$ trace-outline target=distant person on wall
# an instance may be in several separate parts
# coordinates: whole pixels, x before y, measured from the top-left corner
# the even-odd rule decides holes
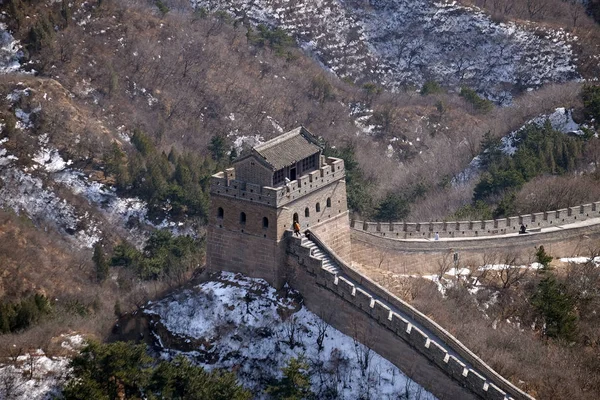
[[[526,226],[522,224],[521,224],[519,232],[519,234],[525,234],[526,232]]]
[[[293,225],[294,235],[301,236],[300,233],[300,223],[299,225],[298,221],[294,221]]]
[[[436,232],[434,238],[434,240],[437,240],[435,241],[439,240],[439,234],[440,233]]]

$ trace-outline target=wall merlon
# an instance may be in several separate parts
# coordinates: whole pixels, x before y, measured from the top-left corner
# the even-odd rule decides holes
[[[391,318],[390,312],[391,314],[391,310],[389,307],[378,300],[374,300],[373,312],[373,316],[380,322],[385,323],[389,323],[389,322]]]
[[[486,383],[486,379],[478,373],[472,369],[468,369],[468,373],[465,379],[467,385],[471,390],[480,395],[485,395],[487,391],[484,391],[484,386]]]
[[[344,298],[349,298],[354,296],[355,294],[355,287],[353,283],[349,282],[346,278],[342,277],[338,277],[337,285],[338,289],[338,293]]]
[[[355,301],[358,306],[365,311],[370,312],[371,312],[372,305],[373,301],[374,301],[372,296],[361,288],[356,288],[355,293]]]
[[[581,206],[580,213],[587,218],[588,217],[590,217],[593,211],[593,205],[591,204],[585,204]]]
[[[393,331],[398,335],[403,337],[407,337],[407,330],[409,326],[410,325],[408,321],[399,315],[393,312],[392,311],[391,318],[391,323],[390,325]]]
[[[428,338],[429,337],[418,328],[414,326],[412,326],[410,331],[409,334],[408,341],[420,351],[423,351],[423,347],[424,349]]]
[[[425,346],[428,350],[426,354],[430,360],[431,360],[436,364],[444,369],[445,367],[446,369],[449,356],[447,351],[436,342],[429,339]]]
[[[417,223],[410,223],[408,222],[404,224],[404,228],[407,233],[412,233],[417,232]]]
[[[465,231],[469,231],[471,229],[470,226],[470,221],[457,221],[455,230],[461,234]]]
[[[464,379],[467,375],[468,371],[464,363],[463,363],[454,356],[450,355],[448,361],[447,366],[448,364],[448,370],[451,376],[460,381],[464,381]]]
[[[335,279],[336,275],[333,273],[321,267],[315,270],[316,277],[317,279],[317,283],[318,283],[333,290],[335,286]],[[319,261],[321,264],[320,260]]]
[[[486,392],[485,396],[486,400],[504,400],[508,398],[509,398],[505,392],[492,383],[487,382],[487,388],[483,388]]]

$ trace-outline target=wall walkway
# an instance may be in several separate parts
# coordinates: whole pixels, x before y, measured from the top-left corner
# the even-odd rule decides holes
[[[513,233],[517,234],[521,225],[526,225],[529,231],[575,224],[592,219],[598,220],[594,224],[600,224],[600,201],[587,204],[551,211],[523,215],[493,220],[467,221],[458,221],[400,222],[368,222],[357,220],[351,220],[351,227],[356,230],[384,237],[396,239],[434,239],[436,232],[440,238],[457,238],[484,237],[509,234]]]
[[[600,217],[596,217],[592,214],[577,214],[565,223],[557,223],[556,220],[547,226],[531,229],[525,234],[513,233],[471,236],[440,236],[438,241],[433,237],[413,237],[405,238],[391,234],[383,228],[390,224],[380,225],[381,231],[371,229],[365,230],[355,228],[351,230],[351,261],[357,264],[385,269],[396,273],[409,274],[426,274],[437,273],[439,264],[448,253],[460,252],[461,265],[479,265],[483,262],[492,260],[496,256],[509,255],[517,257],[519,262],[525,263],[532,262],[537,247],[543,245],[547,253],[556,258],[578,256],[588,256],[591,250],[597,248],[600,237]]]
[[[374,322],[383,334],[376,335],[373,349],[398,366],[416,381],[441,399],[466,399],[470,398],[491,399],[528,399],[532,398],[498,374],[455,338],[432,320],[349,266],[311,231],[311,240],[291,237],[288,248],[288,264],[296,270],[288,280],[303,294],[308,308],[319,314],[337,328],[350,335],[348,320],[364,320],[365,313]],[[323,314],[323,304],[331,308],[331,300],[343,305],[336,312],[349,307],[345,321]],[[391,334],[392,338],[386,342],[384,338]],[[412,351],[418,356],[409,357]],[[399,348],[405,348],[400,352],[395,351]]]

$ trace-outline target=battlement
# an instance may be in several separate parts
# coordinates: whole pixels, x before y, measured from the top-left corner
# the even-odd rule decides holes
[[[390,238],[405,239],[416,239],[433,238],[437,232],[440,238],[471,237],[501,235],[512,233],[518,233],[521,224],[526,225],[528,231],[534,232],[544,228],[574,223],[594,218],[600,218],[600,202],[586,204],[557,210],[522,215],[492,220],[464,221],[395,222],[370,222],[355,220],[351,220],[351,227],[357,230]]]
[[[322,166],[318,169],[300,177],[284,185],[277,187],[262,186],[235,179],[235,172],[233,167],[215,174],[211,177],[211,187],[210,191],[211,195],[216,195],[228,197],[269,206],[275,208],[281,207],[299,198],[326,186],[330,183],[336,181],[345,177],[345,170],[343,160],[331,157],[322,157]]]
[[[343,276],[329,271],[322,267],[322,261],[312,256],[309,248],[302,246],[300,238],[291,237],[288,252],[293,255],[298,265],[305,269],[315,280],[316,284],[335,294],[366,314],[380,325],[388,329],[455,380],[460,386],[468,388],[471,392],[484,399],[533,399],[505,379],[486,364],[449,333],[432,320],[411,306],[347,265],[341,260],[311,232],[311,237],[328,256],[335,260],[343,271]]]

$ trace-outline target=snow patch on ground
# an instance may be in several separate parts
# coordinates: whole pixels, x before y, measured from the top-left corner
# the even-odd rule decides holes
[[[236,370],[240,381],[260,398],[268,377],[280,377],[282,369],[290,358],[304,355],[311,366],[313,391],[322,394],[325,387],[336,390],[343,399],[371,398],[384,399],[398,398],[408,387],[410,398],[433,399],[432,395],[411,381],[391,363],[373,352],[364,377],[356,357],[367,351],[366,347],[331,327],[327,327],[322,351],[318,351],[316,339],[323,321],[303,307],[294,313],[294,300],[279,295],[264,280],[247,278],[239,274],[223,272],[211,281],[206,282],[191,290],[186,290],[173,295],[169,298],[149,305],[145,312],[160,317],[160,321],[172,335],[178,336],[187,343],[194,343],[194,349],[183,353],[207,369],[223,368]],[[183,352],[164,348],[163,356],[167,358]],[[289,344],[290,331],[295,330],[295,343]]]
[[[254,135],[237,136],[233,142],[233,146],[239,155],[243,149],[250,148],[260,145],[266,141],[263,136],[259,134]]]
[[[39,349],[33,352],[21,355],[12,360],[8,358],[0,362],[0,399],[15,400],[49,400],[58,395],[66,380],[70,358],[66,357],[50,357]],[[61,335],[62,340],[61,347],[69,351],[77,351],[83,346],[84,340],[80,334]]]
[[[71,164],[71,161],[65,162],[59,154],[58,150],[50,148],[41,148],[34,156],[32,160],[41,166],[45,171],[50,172],[57,172],[65,169],[69,165]]]
[[[425,0],[374,0],[367,2],[348,2],[332,0],[290,2],[283,0],[192,0],[192,5],[210,10],[225,10],[237,16],[243,16],[255,22],[278,27],[295,36],[302,48],[313,53],[326,68],[340,77],[352,80],[377,82],[392,89],[401,89],[409,85],[419,87],[429,78],[451,87],[470,86],[494,101],[506,103],[511,101],[511,93],[507,86],[519,85],[524,88],[536,88],[547,82],[561,82],[579,78],[574,64],[571,43],[577,39],[563,30],[552,30],[507,23],[497,23],[478,9],[460,6],[453,2],[433,2]]]
[[[22,56],[21,47],[18,41],[14,39],[14,38],[8,30],[6,24],[0,22],[0,75],[17,72],[21,67],[19,60]]]
[[[46,172],[56,172],[64,170],[67,166],[72,164],[71,160],[65,162],[59,154],[57,149],[48,146],[48,134],[44,134],[39,137],[40,148],[32,158],[32,160],[38,165],[34,165],[34,170],[40,165]]]
[[[46,189],[41,179],[12,167],[0,171],[0,180],[2,184],[0,188],[0,206],[11,208],[17,213],[24,212],[36,223],[48,223],[53,225],[61,231],[74,236],[77,242],[84,247],[92,247],[100,238],[101,233],[94,222],[87,213],[80,215],[73,206],[50,190]]]
[[[598,266],[600,266],[600,256],[597,256],[593,258],[593,259],[589,257],[576,257],[564,258],[560,258],[560,261],[564,263],[585,264],[589,262],[593,262]]]
[[[556,109],[550,114],[544,114],[527,121],[525,125],[508,135],[501,138],[503,152],[508,155],[512,155],[517,151],[518,145],[517,135],[528,126],[533,125],[540,127],[544,126],[548,122],[554,130],[562,133],[569,134],[584,135],[584,132],[581,128],[586,126],[579,125],[572,119],[572,111],[561,107]]]
[[[53,180],[69,188],[74,194],[82,196],[102,211],[104,216],[109,223],[114,226],[122,226],[126,227],[132,222],[144,224],[160,229],[166,229],[175,235],[194,235],[193,229],[183,223],[166,220],[159,223],[154,223],[148,220],[147,213],[148,212],[146,203],[138,198],[133,198],[119,197],[115,188],[87,178],[84,173],[75,170],[67,169],[52,175]],[[128,239],[140,246],[144,238],[142,232],[132,231]]]
[[[18,159],[17,157],[8,153],[6,148],[2,146],[10,139],[6,138],[2,138],[4,139],[0,139],[0,167],[2,167],[10,165],[13,161]],[[2,132],[3,124],[0,124],[0,133]]]

